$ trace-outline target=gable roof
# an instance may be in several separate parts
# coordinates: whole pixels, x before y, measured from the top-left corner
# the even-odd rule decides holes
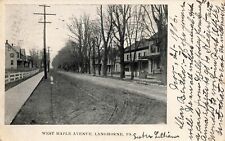
[[[141,40],[136,42],[138,45],[139,43],[138,49],[137,47],[136,51],[141,50],[148,49],[150,42],[156,40],[158,36],[158,33],[155,33],[155,34],[151,36],[151,37],[147,39],[145,38]],[[135,50],[135,43],[134,43],[130,46],[125,47],[124,53],[125,51],[125,53],[130,51],[130,48],[132,52],[133,51]]]
[[[139,44],[137,48],[136,47],[137,52],[139,50],[147,49],[149,45],[150,41],[149,39],[142,39],[141,41],[137,41],[136,44]],[[127,46],[124,51],[125,52],[129,52],[130,50],[133,51],[135,50],[135,44],[134,42],[131,46]]]
[[[15,51],[16,53],[20,53],[19,52],[13,45],[10,45],[7,41],[5,44],[5,47],[8,47]]]

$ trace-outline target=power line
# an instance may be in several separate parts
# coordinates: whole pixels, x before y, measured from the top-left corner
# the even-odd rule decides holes
[[[42,22],[37,22],[39,23],[43,23],[44,27],[43,32],[43,38],[44,52],[44,75],[46,80],[47,78],[47,66],[46,51],[46,23],[52,23],[47,21],[46,20],[46,16],[52,15],[56,15],[57,14],[46,13],[46,7],[50,7],[51,6],[43,5],[39,5],[39,6],[44,8],[44,12],[42,13],[34,13],[32,14],[39,15],[43,15],[44,19],[44,21]]]

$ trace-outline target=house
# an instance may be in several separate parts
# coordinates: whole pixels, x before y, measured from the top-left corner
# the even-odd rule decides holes
[[[19,53],[17,49],[13,46],[13,44],[10,45],[8,42],[8,40],[6,40],[5,47],[5,69],[17,69],[17,61],[19,58]]]
[[[130,46],[125,47],[124,53],[125,75],[131,75],[131,62],[133,62],[134,70],[134,76],[138,77],[142,74],[153,75],[159,77],[162,73],[162,68],[161,55],[160,48],[158,44],[158,35],[157,33],[148,39],[143,39],[139,41],[136,42],[137,47],[135,47],[135,43],[134,43]],[[108,60],[107,65],[107,73],[110,74],[119,74],[121,70],[119,53],[117,49],[115,48],[110,48],[113,50],[109,50]],[[98,60],[96,56],[95,59],[95,67],[96,75],[99,69],[102,71],[103,66],[102,57],[100,63],[98,63]],[[93,71],[93,59],[92,57],[91,61],[92,73]],[[135,60],[134,58],[133,60],[134,56],[135,54]]]
[[[30,64],[31,60],[27,58],[26,54],[25,49],[21,49],[21,48],[12,44],[9,44],[8,40],[6,40],[5,45],[5,67],[6,71],[8,69],[19,69],[27,67],[28,67],[32,66]]]
[[[110,74],[114,73],[116,60],[116,56],[118,55],[118,52],[116,48],[109,48],[108,56],[106,57],[108,57],[107,60],[107,73]],[[90,59],[91,63],[90,61],[91,65],[91,72],[93,72],[94,70],[93,63],[95,63],[95,72],[97,74],[99,74],[100,71],[102,74],[103,70],[103,52],[101,52],[101,54],[98,58],[97,53],[97,51],[94,59],[92,55],[91,57],[91,61]]]
[[[26,61],[26,56],[25,49],[20,49],[18,46],[19,53],[19,57],[17,61],[17,68],[24,68],[26,64],[27,60]]]
[[[32,68],[33,66],[33,62],[31,56],[27,55],[26,57],[26,61],[25,62],[24,67],[28,68]]]
[[[160,48],[157,44],[157,33],[150,38],[148,39],[143,39],[135,43],[139,45],[136,49],[134,42],[131,46],[127,46],[125,49],[124,53],[125,71],[125,75],[130,75],[131,73],[131,61],[133,61],[133,59],[135,52],[136,52],[134,64],[134,75],[136,76],[140,76],[140,73],[144,72],[150,75],[153,74],[158,74],[162,73],[161,68],[162,68],[160,58]],[[116,62],[115,67],[115,72],[120,72],[120,69],[119,58],[117,58],[118,61]]]

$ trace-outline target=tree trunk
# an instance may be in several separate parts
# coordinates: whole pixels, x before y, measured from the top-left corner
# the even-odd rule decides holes
[[[90,48],[88,55],[88,73],[91,74],[91,45]]]
[[[101,73],[101,58],[99,54],[98,56],[98,74],[100,77]]]
[[[157,25],[158,31],[158,41],[159,41],[158,45],[160,48],[160,54],[161,68],[162,74],[161,81],[165,86],[167,83],[167,27],[166,29],[164,24],[163,26],[163,15],[164,13],[167,20],[167,7],[162,7],[162,6],[157,9],[157,7],[151,6],[151,9],[153,13],[153,17]],[[161,12],[158,12],[158,20],[156,17],[153,11],[154,11],[155,8],[157,10]]]
[[[131,69],[131,80],[135,79],[134,78],[134,62],[131,62],[131,67],[130,65]]]
[[[95,76],[96,75],[95,62],[95,39],[93,42],[93,58],[91,59],[93,59],[92,63],[93,67],[93,75]]]
[[[124,56],[124,48],[120,47],[120,69],[121,67],[120,76],[121,80],[123,78],[125,78],[125,69]]]
[[[101,63],[100,65],[101,61],[99,61],[98,68],[98,74],[100,77],[101,73]]]
[[[89,58],[88,65],[88,73],[91,74],[91,63],[89,62],[91,62]]]
[[[162,76],[161,80],[164,85],[168,84],[167,83],[167,33],[165,33],[161,34],[165,36],[160,37],[162,38],[161,41],[160,46],[162,47],[161,54],[161,59],[160,57],[161,63],[161,67],[162,65],[161,70],[162,68],[161,72],[162,70]]]
[[[107,76],[107,61],[108,57],[107,59],[108,53],[107,47],[105,47],[105,49],[103,59],[103,76]]]
[[[100,77],[101,73],[101,62],[100,49],[98,45],[98,74]]]

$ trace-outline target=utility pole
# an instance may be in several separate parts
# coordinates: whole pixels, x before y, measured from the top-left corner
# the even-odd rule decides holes
[[[50,69],[50,49],[49,51],[50,47],[48,47],[48,60],[47,58],[48,64],[48,73]]]
[[[39,23],[43,23],[44,25],[43,34],[43,38],[44,52],[44,76],[46,80],[47,78],[47,67],[46,52],[46,23],[50,23],[52,22],[47,22],[46,20],[46,16],[51,15],[57,15],[55,14],[46,13],[46,7],[50,7],[51,6],[43,5],[38,5],[44,8],[44,12],[42,13],[33,13],[36,15],[43,15],[44,19],[44,21],[42,22],[37,22]]]

